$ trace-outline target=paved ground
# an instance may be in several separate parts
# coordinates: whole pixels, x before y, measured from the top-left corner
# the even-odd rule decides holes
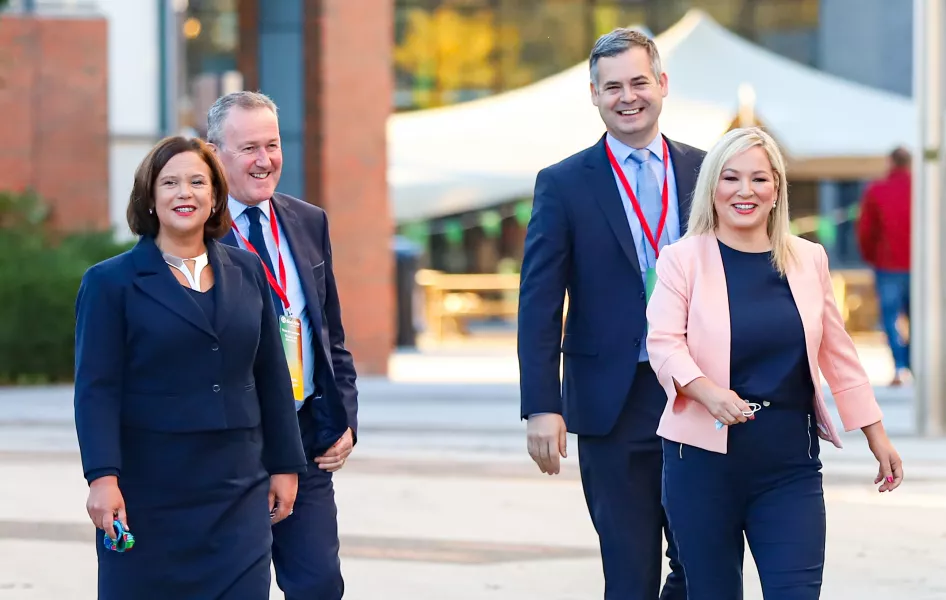
[[[488,369],[494,358],[444,354],[440,356],[398,355],[391,381],[367,380],[362,383],[362,443],[337,481],[344,571],[348,584],[347,598],[355,600],[591,600],[603,597],[595,534],[586,513],[574,455],[566,461],[562,475],[553,479],[538,473],[525,456],[515,383],[506,375]],[[859,434],[848,435],[844,452],[823,449],[829,520],[828,560],[823,598],[834,600],[869,600],[875,598],[946,599],[946,441],[914,438],[910,390],[877,390],[907,466],[908,483],[895,494],[878,495],[870,484],[876,469]],[[28,390],[0,390],[0,600],[94,599],[95,561],[84,504],[87,488],[81,478],[71,417],[71,388],[63,387]],[[746,575],[747,599],[760,600],[757,578],[749,564]],[[476,377],[489,383],[470,384]]]

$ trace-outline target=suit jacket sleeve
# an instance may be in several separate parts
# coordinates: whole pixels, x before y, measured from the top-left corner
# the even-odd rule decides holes
[[[323,253],[325,265],[326,298],[324,307],[326,322],[328,326],[332,365],[335,379],[347,417],[348,425],[352,430],[354,439],[357,440],[357,422],[358,394],[356,384],[356,373],[352,356],[345,346],[345,335],[342,320],[340,302],[333,267],[332,254],[327,214],[324,219]]]
[[[562,200],[557,194],[557,185],[548,169],[538,172],[535,186],[532,215],[527,228],[520,282],[518,321],[518,354],[520,371],[521,419],[537,413],[563,413],[560,372],[563,313],[571,251],[569,218]]]
[[[279,324],[261,261],[255,261],[254,278],[263,301],[259,342],[254,367],[254,375],[260,406],[264,442],[263,453],[263,464],[270,474],[305,472],[306,464],[294,402],[290,376],[284,350],[279,332]]]
[[[686,277],[679,258],[673,248],[667,247],[661,252],[656,264],[657,281],[647,308],[648,329],[647,346],[650,363],[668,397],[673,399],[677,396],[676,385],[683,387],[704,375],[691,356],[687,343],[687,326],[690,308],[690,295]]]
[[[120,441],[121,437],[121,409],[125,347],[125,315],[120,288],[97,266],[87,271],[81,282],[76,302],[74,411],[76,429],[84,475],[90,484],[96,478],[106,475],[120,475],[122,461]]]
[[[876,423],[882,419],[882,414],[867,375],[859,360],[855,346],[844,326],[844,322],[836,303],[828,265],[828,258],[823,247],[818,246],[818,265],[824,301],[822,321],[822,337],[818,358],[819,366],[833,394],[842,423],[846,431],[857,429]]]

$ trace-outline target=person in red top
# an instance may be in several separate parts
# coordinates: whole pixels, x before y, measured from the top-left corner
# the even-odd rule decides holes
[[[886,177],[870,184],[864,194],[858,226],[858,237],[862,258],[875,270],[875,280],[883,327],[888,338],[895,365],[895,375],[891,385],[901,385],[904,376],[909,374],[910,364],[909,342],[904,340],[897,327],[898,318],[903,313],[909,320],[910,294],[911,206],[911,189],[910,154],[905,148],[896,148],[889,157],[889,171]]]

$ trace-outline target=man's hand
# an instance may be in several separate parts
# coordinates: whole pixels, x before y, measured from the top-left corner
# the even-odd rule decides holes
[[[551,475],[558,474],[560,470],[559,456],[566,458],[566,427],[562,415],[551,414],[531,415],[527,422],[527,445],[529,454],[539,467],[542,472]]]
[[[320,469],[330,472],[335,472],[343,467],[353,448],[353,432],[349,427],[339,440],[328,450],[322,455],[313,459]]]
[[[104,530],[110,539],[114,540],[118,537],[114,527],[114,521],[118,520],[126,530],[128,529],[127,518],[124,500],[118,485],[118,480],[116,476],[111,475],[97,478],[91,482],[87,503],[87,511],[92,521],[97,528]]]
[[[269,506],[273,524],[280,522],[289,516],[292,512],[298,489],[298,475],[294,473],[288,474],[276,474],[271,476],[271,485],[269,493]]]

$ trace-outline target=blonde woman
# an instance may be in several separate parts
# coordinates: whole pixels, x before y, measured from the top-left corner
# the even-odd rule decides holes
[[[686,575],[689,600],[741,600],[744,535],[757,564],[766,600],[812,600],[820,597],[825,547],[825,514],[818,438],[842,446],[822,395],[819,368],[831,387],[845,430],[862,429],[880,466],[875,482],[882,493],[898,488],[903,476],[901,461],[885,432],[881,412],[836,305],[823,247],[791,235],[784,159],[772,138],[758,128],[729,131],[706,156],[696,184],[687,236],[664,250],[657,261],[657,283],[648,309],[650,362],[669,398],[658,428],[664,447],[664,502]]]

